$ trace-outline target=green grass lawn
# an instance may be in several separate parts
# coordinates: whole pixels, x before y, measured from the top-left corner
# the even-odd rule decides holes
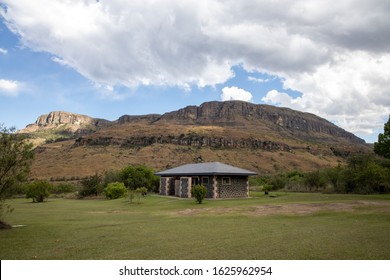
[[[11,202],[16,210],[5,218],[9,224],[25,226],[0,231],[0,259],[183,259],[390,259],[390,195],[346,195],[303,193],[276,193],[276,197],[271,198],[260,193],[252,193],[253,198],[247,199],[215,200],[207,200],[200,206],[191,199],[180,199],[156,196],[149,196],[143,199],[140,204],[129,204],[125,199],[111,200],[96,199],[92,200],[51,199],[43,203],[33,203],[29,200],[16,199]]]

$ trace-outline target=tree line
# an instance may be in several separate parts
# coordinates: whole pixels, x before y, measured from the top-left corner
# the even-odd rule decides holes
[[[390,193],[390,160],[376,155],[352,155],[347,161],[346,165],[326,168],[310,172],[293,171],[280,173],[273,175],[256,177],[250,179],[250,185],[258,186],[262,186],[265,192],[276,190],[311,192],[344,193],[366,194],[381,193]]]

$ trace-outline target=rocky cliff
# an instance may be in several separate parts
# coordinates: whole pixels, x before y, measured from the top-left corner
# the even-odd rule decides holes
[[[191,106],[161,115],[156,114],[137,116],[126,115],[119,118],[116,122],[112,123],[108,130],[102,130],[97,133],[80,137],[75,140],[74,146],[116,146],[122,148],[139,148],[161,144],[168,144],[201,148],[206,147],[215,149],[240,149],[244,148],[267,151],[277,151],[290,152],[304,149],[311,154],[338,154],[345,158],[351,151],[347,146],[351,146],[354,151],[365,151],[364,141],[352,134],[340,128],[326,120],[312,114],[300,112],[289,109],[238,101],[228,101],[226,102],[210,102],[204,103],[199,106]],[[320,150],[311,148],[312,144],[323,146]]]
[[[38,127],[55,126],[66,124],[78,126],[84,125],[91,124],[93,123],[94,119],[88,116],[66,112],[60,111],[55,111],[53,112],[48,113],[50,114],[46,114],[39,116],[35,123]]]
[[[270,128],[276,130],[280,130],[303,139],[308,139],[313,138],[313,134],[309,135],[309,133],[313,133],[318,134],[317,140],[321,139],[320,134],[332,137],[340,137],[352,142],[361,144],[365,143],[365,141],[326,120],[313,114],[296,111],[287,108],[283,108],[266,105],[259,105],[241,101],[228,101],[224,102],[208,102],[204,103],[199,106],[189,106],[179,110],[164,114],[157,122],[166,122],[182,124],[215,125],[227,125],[240,126],[262,122]]]
[[[205,102],[199,106],[188,106],[184,108],[161,115],[157,114],[141,115],[136,116],[132,115],[125,115],[113,122],[102,119],[98,119],[83,115],[59,111],[39,116],[35,123],[28,126],[19,132],[26,133],[30,133],[46,129],[55,129],[68,132],[77,136],[84,135],[86,136],[104,128],[110,127],[110,133],[124,125],[129,124],[139,124],[148,127],[157,127],[165,125],[185,125],[231,127],[235,127],[239,130],[256,133],[261,131],[265,134],[272,134],[278,138],[292,138],[304,141],[312,141],[337,142],[341,141],[358,144],[365,144],[363,140],[324,119],[312,114],[297,111],[286,108],[282,108],[266,105],[261,105],[240,101],[215,102]],[[78,144],[91,142],[80,139]],[[156,138],[160,135],[152,135]],[[268,137],[263,138],[259,140],[264,140]],[[108,134],[108,139],[112,136]]]
[[[60,111],[53,111],[48,114],[44,114],[38,117],[35,123],[29,125],[24,129],[19,131],[19,133],[31,133],[38,132],[41,130],[46,130],[61,131],[63,135],[64,132],[79,134],[87,134],[96,131],[98,128],[108,126],[112,122],[102,119],[98,119],[94,118],[84,115],[66,112]]]
[[[75,146],[81,146],[85,145],[94,146],[119,146],[122,148],[129,148],[150,146],[154,144],[170,144],[182,146],[190,146],[199,148],[204,147],[229,149],[244,148],[258,149],[270,151],[291,151],[291,148],[286,144],[256,139],[238,139],[226,137],[218,137],[195,135],[192,134],[188,135],[183,134],[179,136],[174,135],[146,136],[133,136],[125,138],[117,138],[110,136],[89,138],[91,137],[81,137],[75,140]]]

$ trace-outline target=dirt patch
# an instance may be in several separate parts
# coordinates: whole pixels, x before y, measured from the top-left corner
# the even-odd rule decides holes
[[[296,204],[274,205],[264,205],[255,207],[251,207],[250,214],[258,216],[264,216],[277,214],[288,215],[290,214],[295,215],[306,215],[322,211],[333,211],[337,212],[352,211],[358,206],[353,203],[332,203],[328,204],[324,203],[319,204]]]
[[[194,216],[203,214],[210,215],[239,214],[257,216],[280,215],[308,215],[322,211],[329,212],[327,211],[342,212],[352,212],[359,208],[363,208],[368,207],[377,211],[390,213],[390,202],[366,201],[353,201],[355,202],[325,203],[290,204],[273,204],[245,207],[207,208],[201,208],[199,209],[191,208],[179,211],[174,213],[174,216]]]

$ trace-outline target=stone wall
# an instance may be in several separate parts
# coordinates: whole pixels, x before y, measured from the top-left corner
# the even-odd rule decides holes
[[[207,189],[206,198],[213,198],[214,196],[213,178],[213,176],[202,176],[202,183]],[[207,177],[208,179],[208,184],[204,183],[203,180],[204,177]]]
[[[160,183],[159,194],[162,195],[168,195],[168,191],[169,185],[168,187],[169,182],[169,178],[167,177],[160,177]]]
[[[203,182],[203,184],[207,189],[206,198],[231,198],[248,197],[249,195],[248,177],[244,176],[208,176],[208,184]],[[172,195],[183,198],[191,198],[192,177],[181,177],[178,179],[171,177],[160,177],[160,195]],[[224,184],[221,180],[225,177],[230,178],[230,184]],[[203,176],[202,178],[207,176]]]
[[[179,196],[183,198],[187,198],[191,197],[191,178],[189,177],[181,177],[180,180],[180,192]]]
[[[220,198],[229,198],[248,197],[248,177],[246,176],[218,176],[217,179],[217,197]],[[229,177],[230,179],[230,184],[223,184],[222,179],[224,177]]]

